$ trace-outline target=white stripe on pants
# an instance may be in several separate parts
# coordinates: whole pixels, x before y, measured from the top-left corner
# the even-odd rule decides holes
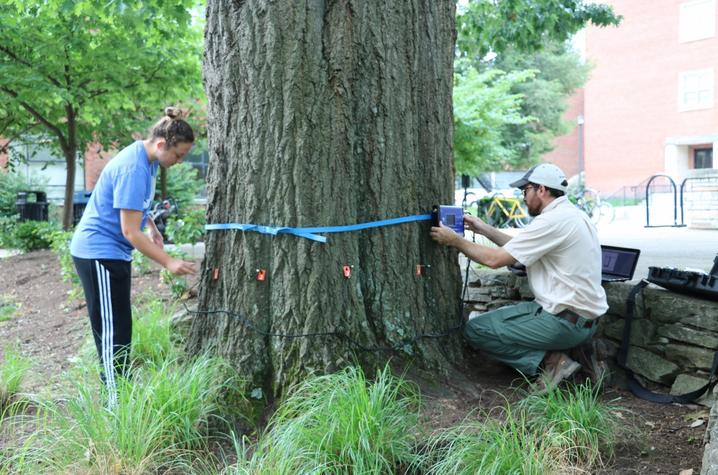
[[[108,394],[108,407],[111,409],[115,407],[117,403],[117,392],[114,368],[114,359],[113,342],[114,336],[112,302],[112,298],[109,272],[99,262],[95,261],[99,291],[101,309],[102,327],[101,342],[102,340],[102,362],[105,375]]]

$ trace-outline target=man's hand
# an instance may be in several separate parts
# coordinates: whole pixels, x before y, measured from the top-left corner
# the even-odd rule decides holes
[[[511,236],[502,232],[479,218],[472,215],[464,214],[464,228],[470,230],[487,238],[498,246],[504,246],[507,242],[511,240]]]
[[[481,228],[483,226],[487,226],[485,222],[479,218],[465,213],[464,218],[464,222],[465,228],[471,231],[479,234],[483,234]]]
[[[440,227],[432,227],[430,233],[431,238],[438,243],[442,245],[455,246],[458,241],[464,239],[451,229],[452,228],[447,227],[440,223]]]
[[[167,263],[166,268],[169,272],[175,275],[185,275],[190,274],[194,275],[196,272],[194,263],[173,258]]]

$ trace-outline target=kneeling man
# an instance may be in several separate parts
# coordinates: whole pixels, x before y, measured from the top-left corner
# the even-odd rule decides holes
[[[578,346],[589,343],[596,329],[596,321],[608,308],[604,290],[601,285],[601,250],[596,228],[587,215],[570,202],[565,195],[568,183],[563,172],[556,165],[542,164],[532,168],[519,180],[510,185],[522,189],[524,202],[534,220],[516,236],[512,237],[472,216],[465,216],[466,228],[486,237],[500,247],[494,248],[471,242],[444,226],[431,228],[431,237],[438,243],[454,247],[472,260],[494,268],[520,263],[526,266],[529,285],[535,297],[534,301],[504,307],[470,318],[463,333],[471,345],[528,376],[536,375],[541,366],[547,374],[547,384],[554,385],[573,374],[581,367],[580,363],[570,358],[566,351]],[[593,364],[590,360],[580,362],[587,366]],[[585,368],[590,375],[597,368]]]

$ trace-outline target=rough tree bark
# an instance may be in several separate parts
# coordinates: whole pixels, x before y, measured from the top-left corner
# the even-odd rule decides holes
[[[302,1],[216,0],[208,1],[204,70],[207,97],[210,161],[208,181],[208,223],[232,222],[297,227],[351,224],[429,212],[433,203],[453,201],[452,129],[452,68],[455,38],[455,0],[306,0]],[[234,314],[208,313],[194,317],[187,346],[192,353],[209,350],[228,358],[250,382],[275,396],[309,372],[327,372],[351,363],[374,364],[393,356],[409,356],[427,367],[441,368],[460,354],[459,332],[448,332],[460,322],[460,277],[455,253],[431,243],[428,221],[329,236],[325,245],[290,235],[271,236],[239,231],[209,231],[199,293],[199,312],[227,310]],[[336,331],[342,335],[289,337],[264,334],[298,335]],[[426,277],[415,276],[415,265],[430,265]],[[265,281],[256,280],[256,269],[267,269]],[[343,265],[353,266],[351,278],[343,277]],[[449,336],[415,338],[445,333]]]

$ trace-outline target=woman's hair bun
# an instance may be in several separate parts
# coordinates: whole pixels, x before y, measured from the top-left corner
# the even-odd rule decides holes
[[[181,109],[177,107],[170,107],[165,107],[164,112],[166,116],[172,119],[185,119],[188,115],[188,111]]]
[[[171,147],[179,143],[190,143],[194,142],[194,133],[191,127],[185,120],[189,113],[189,109],[181,109],[177,107],[166,107],[164,110],[165,116],[162,118],[150,129],[149,138],[153,140],[159,138],[165,139],[167,147]]]

